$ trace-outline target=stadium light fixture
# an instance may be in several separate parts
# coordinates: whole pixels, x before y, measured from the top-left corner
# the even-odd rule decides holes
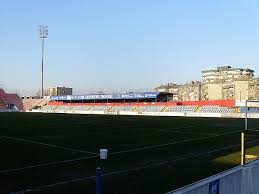
[[[43,71],[44,73],[44,38],[45,40],[48,36],[48,26],[39,26],[40,36],[40,37],[42,40],[41,58],[41,98],[43,98],[44,94],[44,79],[43,75],[44,77]]]
[[[102,192],[102,183],[101,179],[102,173],[101,165],[99,163],[96,169],[96,194],[101,194]],[[100,160],[106,160],[107,158],[108,150],[106,149],[100,149]]]

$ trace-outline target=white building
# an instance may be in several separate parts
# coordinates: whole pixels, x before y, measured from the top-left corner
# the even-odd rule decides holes
[[[72,95],[72,88],[62,87],[58,87],[59,86],[55,87],[49,87],[48,90],[48,95],[51,96],[59,96]]]
[[[254,75],[254,70],[248,69],[237,68],[233,68],[230,66],[219,66],[221,67],[217,67],[217,69],[213,70],[208,70],[202,71],[202,78],[204,82],[209,83],[210,83],[221,80],[225,82],[231,82],[235,79],[240,78],[252,78]]]

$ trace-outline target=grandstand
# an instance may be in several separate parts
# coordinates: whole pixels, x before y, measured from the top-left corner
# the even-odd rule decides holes
[[[15,93],[7,93],[2,89],[0,87],[0,111],[23,111],[23,104],[21,99],[19,95]]]
[[[0,111],[6,110],[7,108],[5,104],[1,98],[0,100]]]
[[[42,107],[46,105],[47,105],[47,104],[49,100],[47,99],[23,99],[22,101],[24,108],[24,110],[28,111],[32,111],[32,109],[37,109]]]
[[[199,106],[167,106],[166,109],[166,111],[171,112],[181,112],[185,113],[189,112],[194,113],[198,107]]]
[[[243,108],[241,107],[237,108],[235,100],[221,100],[193,101],[175,102],[172,93],[148,92],[140,92],[136,93],[126,93],[104,94],[100,95],[96,94],[83,95],[79,96],[52,96],[46,106],[41,107],[41,112],[64,113],[95,114],[102,114],[145,115],[168,116],[201,116],[220,117],[224,116],[231,117],[241,117],[240,109],[242,113]]]
[[[208,106],[204,106],[201,108],[201,112],[208,113],[213,113],[211,112],[216,113],[234,113],[235,111],[235,109],[227,107],[222,107],[215,105],[212,105]]]

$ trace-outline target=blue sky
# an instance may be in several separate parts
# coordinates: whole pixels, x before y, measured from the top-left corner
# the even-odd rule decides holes
[[[60,85],[73,87],[79,93],[93,92],[102,90],[106,92],[150,90],[163,83],[173,82],[178,83],[201,79],[201,70],[212,68],[221,65],[227,64],[237,67],[247,67],[255,70],[255,74],[259,76],[259,0],[253,0],[121,0],[46,0],[42,1],[32,0],[0,0],[0,21],[1,25],[0,36],[0,85],[9,89],[17,89],[23,94],[34,94],[40,87],[40,52],[41,48],[38,29],[38,25],[44,24],[49,26],[49,36],[46,42],[45,69],[45,87]]]

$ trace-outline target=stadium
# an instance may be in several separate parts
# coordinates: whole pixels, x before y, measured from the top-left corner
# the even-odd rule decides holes
[[[208,117],[223,117],[240,118],[244,117],[247,109],[250,118],[258,118],[257,114],[252,113],[259,113],[259,105],[256,101],[259,95],[259,78],[254,78],[254,70],[250,69],[234,68],[230,66],[220,66],[213,70],[208,70],[202,71],[202,80],[184,84],[169,84],[155,88],[156,92],[134,92],[122,93],[100,94],[72,95],[72,88],[69,95],[57,95],[57,93],[52,93],[42,102],[35,104],[35,99],[31,104],[29,100],[28,102],[29,110],[52,113],[100,114],[127,115],[173,116]],[[247,100],[251,101],[247,104]],[[65,93],[66,88],[63,88]]]
[[[171,116],[183,116],[206,117],[242,117],[245,110],[245,103],[233,100],[224,100],[202,101],[188,101],[182,102],[168,101],[168,97],[173,99],[173,94],[168,94],[156,92],[144,92],[142,93],[118,93],[114,94],[71,96],[56,96],[50,97],[50,101],[41,110],[42,112],[67,113],[90,114],[103,114],[126,115],[136,115]],[[257,112],[258,108],[258,104],[255,103],[249,107],[249,112]],[[252,116],[256,118],[256,114]]]
[[[241,99],[213,99],[180,101],[180,93],[165,91],[75,95],[54,95],[41,98],[33,98],[21,97],[15,93],[9,93],[1,89],[0,94],[1,150],[5,157],[1,159],[0,177],[3,185],[0,189],[0,193],[100,193],[96,186],[104,193],[121,193],[125,194],[142,193],[166,193],[175,194],[204,193],[243,194],[250,190],[257,192],[256,184],[258,171],[259,143],[258,137],[259,111],[259,104],[257,100]],[[108,156],[107,160],[101,160],[99,150],[108,148]],[[101,172],[97,175],[96,167],[102,167]]]
[[[0,12],[1,18],[0,75],[0,194],[259,194],[259,59],[257,51],[259,50],[259,1],[184,1],[180,0],[158,1],[140,0],[116,1],[23,1],[1,1]]]

